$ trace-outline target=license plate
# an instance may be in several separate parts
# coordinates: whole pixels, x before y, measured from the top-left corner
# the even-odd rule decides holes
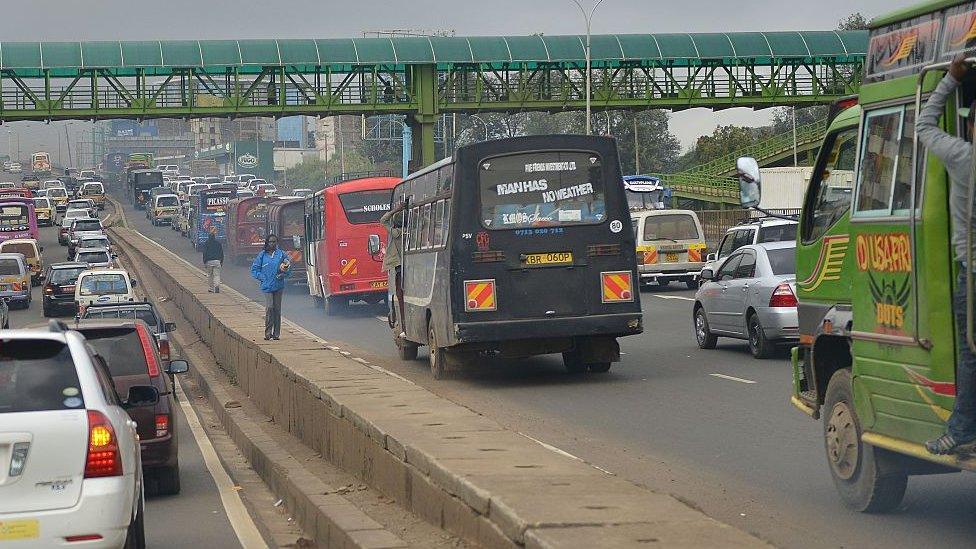
[[[666,253],[665,256],[665,261],[668,262],[674,263],[679,261],[679,254],[677,253]]]
[[[547,253],[525,254],[523,262],[526,265],[546,265],[573,264],[573,254],[570,252],[553,252],[551,253]]]
[[[0,520],[0,541],[6,541],[35,539],[39,537],[39,521],[32,519],[27,520],[16,520],[6,521]]]
[[[378,289],[385,289],[389,286],[387,281],[373,281],[375,282],[371,282],[371,288]]]

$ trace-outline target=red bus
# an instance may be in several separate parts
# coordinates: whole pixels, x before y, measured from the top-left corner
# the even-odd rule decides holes
[[[389,211],[393,189],[402,180],[394,177],[371,177],[333,184],[305,199],[306,225],[306,254],[309,264],[307,270],[309,290],[314,299],[325,306],[327,314],[333,315],[353,301],[364,301],[371,304],[379,303],[387,297],[387,278],[382,269],[382,256],[374,258],[369,254],[368,243],[370,235],[378,235],[381,242],[386,242],[386,230],[379,221],[385,212]]]
[[[304,233],[305,218],[304,199],[298,197],[284,198],[264,197],[271,200],[268,204],[265,234],[272,233],[278,237],[279,247],[288,254],[291,261],[290,279],[304,283],[306,279],[305,272],[305,265],[302,241]]]
[[[231,200],[226,207],[227,223],[225,231],[227,242],[228,259],[238,264],[249,264],[253,259],[263,248],[266,228],[268,204],[272,198],[259,196]]]

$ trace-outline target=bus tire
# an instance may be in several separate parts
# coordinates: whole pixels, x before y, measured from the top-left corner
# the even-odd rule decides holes
[[[581,353],[576,349],[570,351],[564,352],[562,354],[565,370],[570,374],[579,374],[584,373],[587,369],[587,364],[583,362]]]
[[[333,296],[329,296],[324,299],[323,307],[327,316],[335,316],[343,312],[348,304],[348,299],[341,297]]]
[[[587,369],[592,373],[606,373],[611,369],[612,363],[608,361],[609,362],[605,362],[591,363],[587,364]]]
[[[823,410],[823,428],[826,454],[832,478],[844,504],[854,510],[867,513],[884,513],[894,510],[900,505],[905,493],[908,475],[904,469],[898,466],[895,457],[886,450],[866,444],[861,440],[862,430],[854,405],[851,370],[844,368],[836,371],[828,383]]]
[[[446,354],[444,348],[438,345],[436,338],[433,320],[428,322],[428,333],[429,363],[431,372],[433,379],[439,379],[443,378],[445,368]]]

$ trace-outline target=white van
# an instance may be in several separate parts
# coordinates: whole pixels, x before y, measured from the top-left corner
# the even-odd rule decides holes
[[[86,307],[93,303],[115,303],[137,301],[133,289],[137,285],[137,281],[131,278],[126,270],[120,269],[98,269],[84,271],[79,274],[75,288],[75,299],[79,308],[79,312],[83,313]]]
[[[640,279],[643,284],[656,283],[663,287],[675,280],[685,282],[689,289],[696,289],[698,285],[697,280],[703,266],[707,247],[701,223],[696,213],[691,210],[672,210],[633,211],[632,220],[637,246],[637,260]]]

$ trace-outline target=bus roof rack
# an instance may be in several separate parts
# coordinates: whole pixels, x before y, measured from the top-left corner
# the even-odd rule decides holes
[[[367,178],[380,177],[393,177],[394,175],[393,170],[387,169],[389,170],[378,170],[354,172],[345,172],[331,178],[326,185],[326,187],[348,181]]]

